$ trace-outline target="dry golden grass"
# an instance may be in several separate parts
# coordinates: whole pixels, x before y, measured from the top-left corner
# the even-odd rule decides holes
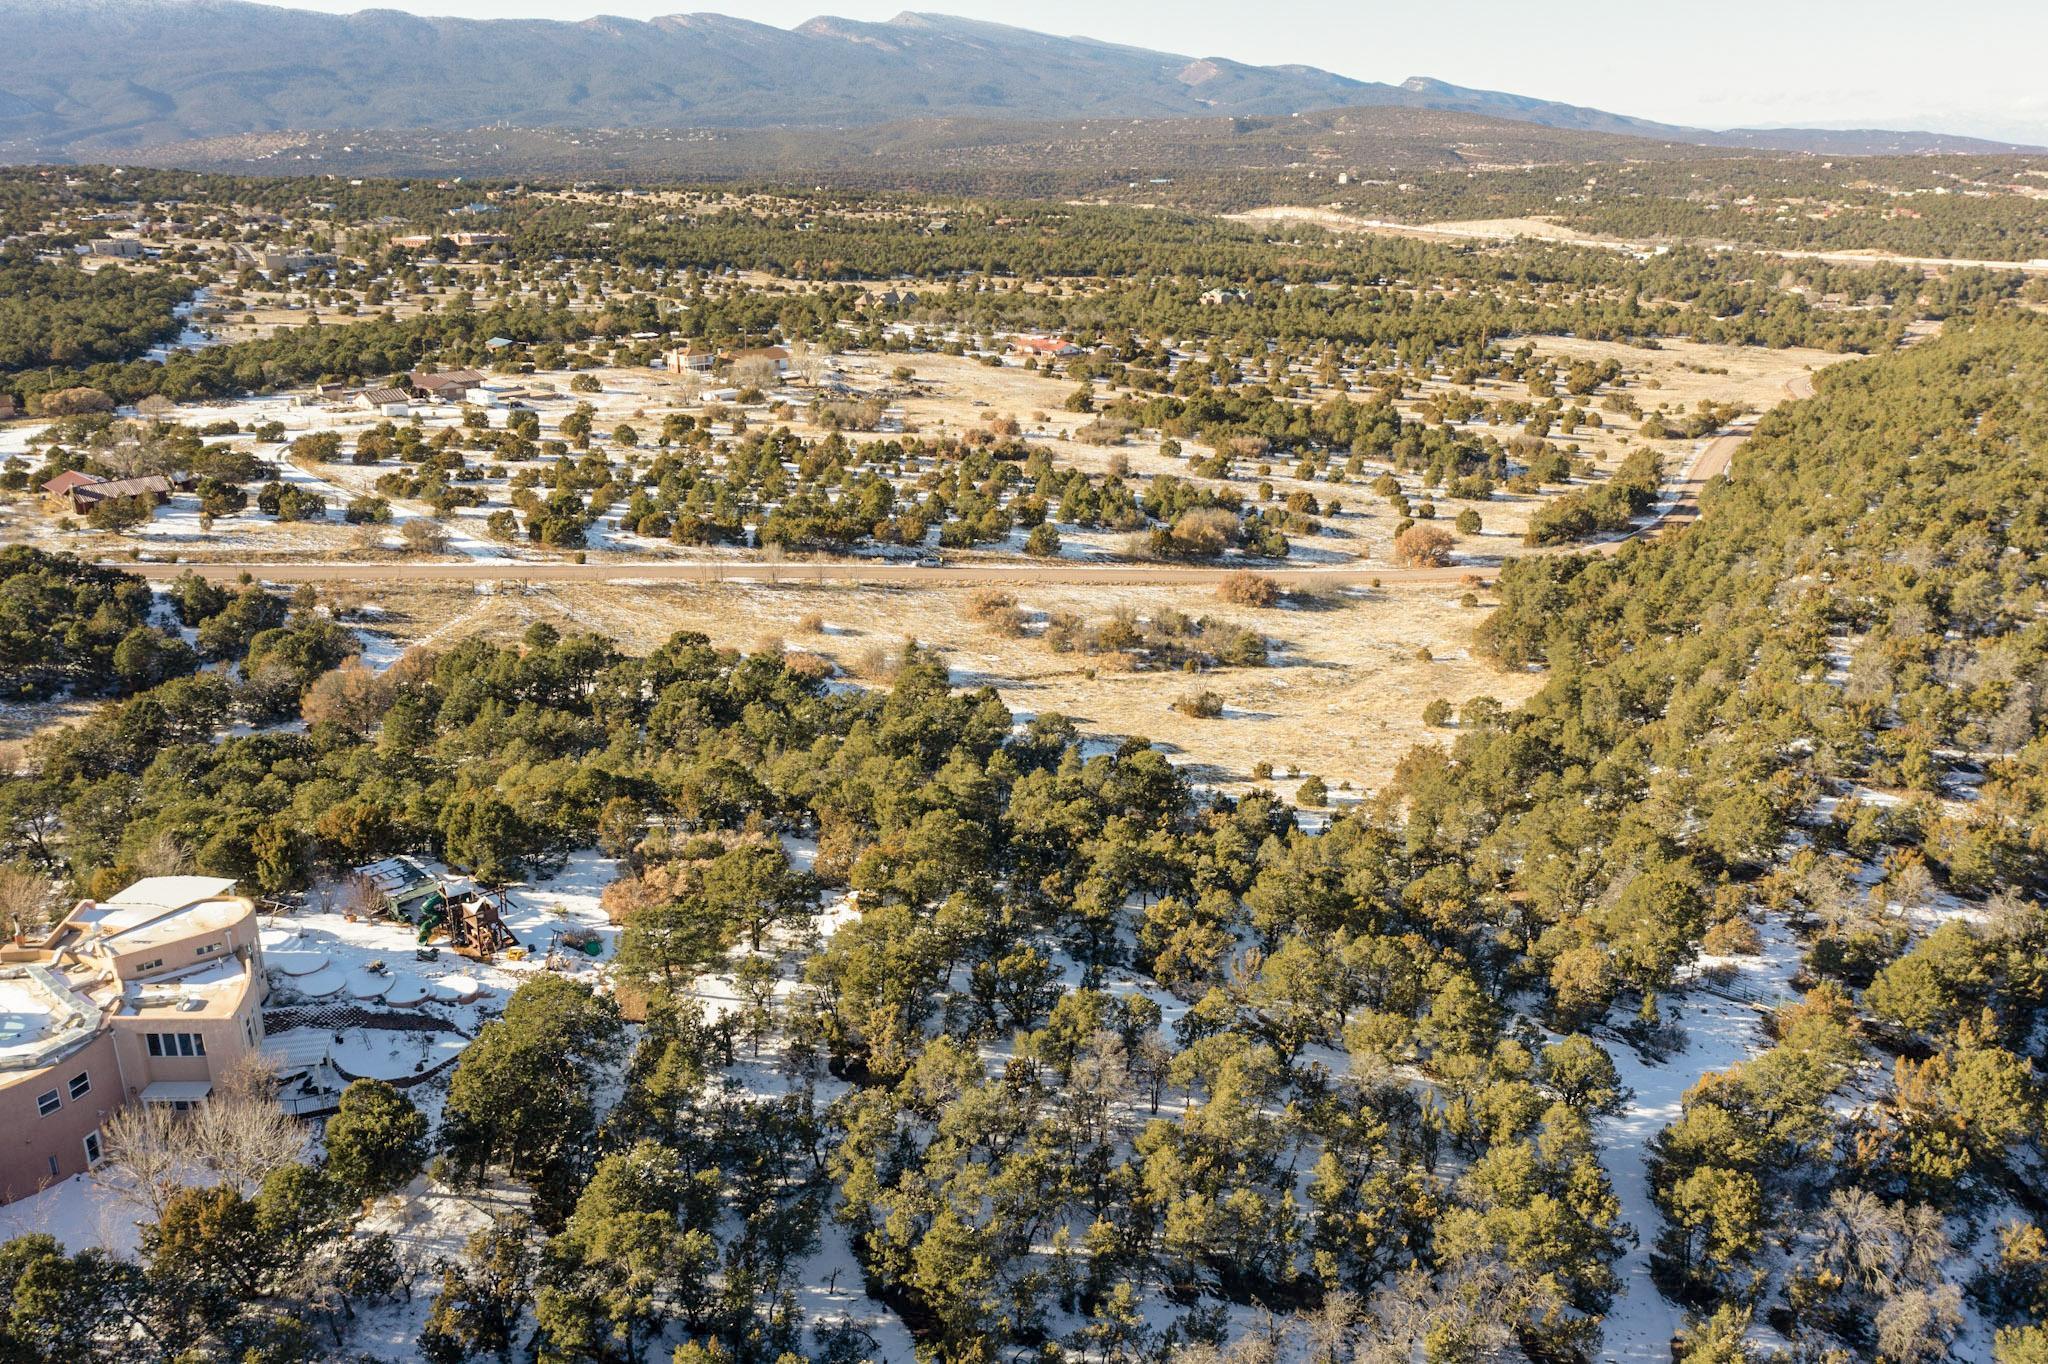
[[[1322,600],[1264,610],[1220,604],[1212,587],[1055,587],[1017,589],[1017,610],[1035,622],[1060,611],[1099,621],[1121,609],[1142,618],[1165,608],[1230,620],[1259,630],[1275,642],[1274,666],[1206,671],[1132,671],[1111,657],[1054,653],[1039,640],[1037,624],[1017,638],[973,619],[958,588],[890,588],[827,584],[706,584],[534,586],[489,594],[454,585],[327,594],[330,603],[381,607],[378,627],[399,638],[443,643],[474,633],[510,643],[534,621],[606,634],[633,652],[653,648],[678,629],[700,630],[723,647],[749,648],[766,638],[805,634],[804,652],[831,660],[842,672],[867,685],[887,685],[906,637],[944,652],[959,686],[991,685],[1019,715],[1064,713],[1092,736],[1139,735],[1162,745],[1199,780],[1226,789],[1243,789],[1261,761],[1281,772],[1315,771],[1335,790],[1377,788],[1412,744],[1447,741],[1456,731],[1426,728],[1422,709],[1437,696],[1457,706],[1480,694],[1517,706],[1541,683],[1534,673],[1503,673],[1472,657],[1471,638],[1485,611],[1457,605],[1467,589],[1453,586],[1329,594]],[[1198,718],[1177,712],[1173,703],[1204,689],[1216,691],[1228,708],[1219,718]]]

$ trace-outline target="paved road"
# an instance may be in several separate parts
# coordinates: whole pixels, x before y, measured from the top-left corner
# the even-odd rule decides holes
[[[967,563],[934,569],[867,558],[778,564],[611,560],[578,564],[562,560],[471,560],[446,562],[240,561],[185,563],[111,561],[107,564],[152,579],[171,579],[189,571],[216,581],[235,580],[245,573],[272,582],[434,583],[439,582],[598,582],[622,584],[828,581],[901,586],[1061,585],[1131,586],[1214,585],[1236,569],[1129,563],[1094,565],[1066,561],[1043,563]],[[1708,442],[1685,475],[1669,483],[1662,513],[1628,535],[1588,545],[1533,552],[1617,552],[1625,543],[1698,518],[1700,491],[1708,480],[1725,471],[1752,429],[1744,425]],[[1435,569],[1359,566],[1259,569],[1286,587],[1436,584],[1453,587],[1491,579],[1499,565],[1462,563]],[[1811,397],[1811,380],[1802,374],[1786,384],[1789,397]]]

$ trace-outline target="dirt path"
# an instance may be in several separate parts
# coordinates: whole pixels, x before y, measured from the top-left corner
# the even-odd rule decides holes
[[[1641,254],[1670,243],[1647,240],[1633,240],[1590,233],[1541,219],[1494,219],[1415,223],[1359,216],[1332,209],[1288,206],[1259,208],[1221,216],[1226,220],[1250,224],[1307,223],[1333,231],[1425,239],[1500,241],[1531,238],[1563,244]],[[2048,275],[2048,259],[2008,260],[1914,256],[1871,250],[1820,250],[1769,246],[1690,238],[1686,244],[1710,249],[1731,248],[1787,259],[1814,260],[1832,264],[1861,265],[1889,264],[1931,270],[1978,269]]]

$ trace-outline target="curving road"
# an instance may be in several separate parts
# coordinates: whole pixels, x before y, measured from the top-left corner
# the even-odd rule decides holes
[[[483,560],[442,562],[238,561],[194,562],[102,561],[148,579],[173,579],[187,572],[216,581],[231,581],[246,574],[273,582],[435,583],[440,582],[596,582],[622,584],[827,581],[900,586],[1067,585],[1129,586],[1214,585],[1238,569],[1130,563],[966,563],[937,569],[872,559],[790,563],[714,563],[661,560],[613,560],[580,564],[563,560]],[[1725,472],[1754,427],[1742,425],[1707,442],[1682,476],[1668,483],[1658,514],[1626,535],[1585,545],[1562,546],[1538,553],[1616,553],[1625,543],[1698,519],[1700,491],[1711,478]],[[1464,563],[1435,568],[1347,566],[1322,568],[1258,568],[1259,572],[1288,587],[1437,584],[1446,586],[1480,584],[1498,572],[1499,565]],[[1812,397],[1811,379],[1801,374],[1785,385],[1790,398]]]

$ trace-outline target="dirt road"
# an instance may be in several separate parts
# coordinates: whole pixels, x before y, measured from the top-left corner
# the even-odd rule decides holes
[[[1413,223],[1358,216],[1331,209],[1287,206],[1259,208],[1220,216],[1227,220],[1250,224],[1307,223],[1334,231],[1423,239],[1445,239],[1465,241],[1509,241],[1522,238],[1642,255],[1670,246],[1669,242],[1627,239],[1588,233],[1543,219],[1508,219]],[[1752,243],[1690,239],[1687,244],[1706,249],[1732,249],[1789,259],[1814,260],[1832,264],[1867,265],[1887,264],[1930,270],[1983,269],[1993,271],[2014,271],[2029,275],[2048,274],[2048,258],[2006,260],[1902,255],[1874,250],[1820,250],[1765,246]]]

